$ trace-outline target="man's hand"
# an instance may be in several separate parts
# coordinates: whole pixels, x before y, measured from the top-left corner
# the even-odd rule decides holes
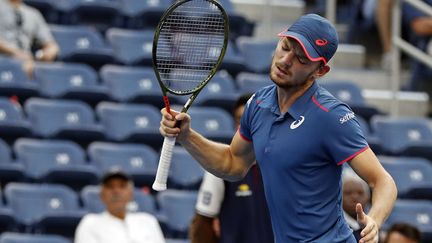
[[[356,207],[357,219],[358,223],[364,227],[360,234],[362,238],[360,239],[359,243],[378,243],[379,237],[379,227],[377,223],[376,223],[374,219],[364,213],[361,203],[357,203]]]

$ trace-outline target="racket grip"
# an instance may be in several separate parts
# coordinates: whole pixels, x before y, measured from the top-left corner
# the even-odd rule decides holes
[[[167,186],[167,182],[173,151],[174,146],[176,141],[176,137],[165,137],[162,148],[160,157],[157,171],[155,180],[152,186],[153,189],[157,191],[161,191],[166,190]]]

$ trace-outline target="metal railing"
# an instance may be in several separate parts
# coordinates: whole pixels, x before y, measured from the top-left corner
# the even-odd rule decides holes
[[[429,5],[419,0],[394,0],[392,15],[392,38],[393,46],[392,51],[391,80],[391,88],[393,95],[392,99],[391,116],[398,116],[399,108],[399,102],[397,98],[397,94],[400,88],[401,75],[400,71],[401,63],[401,51],[407,54],[413,58],[419,61],[432,68],[432,57],[413,45],[406,41],[401,38],[402,15],[401,12],[402,4],[405,2],[410,4],[416,8],[422,11],[431,16],[432,16],[432,6]]]

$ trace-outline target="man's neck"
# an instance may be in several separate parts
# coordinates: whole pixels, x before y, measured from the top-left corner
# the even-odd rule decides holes
[[[299,97],[300,97],[312,86],[315,81],[311,81],[313,82],[309,82],[304,85],[300,87],[295,87],[291,88],[288,90],[278,87],[277,93],[278,95],[278,101],[279,107],[281,114],[282,114],[286,113],[289,109]]]
[[[124,220],[126,216],[126,212],[112,212],[108,211],[111,216],[112,214],[112,216],[121,220]]]
[[[21,5],[22,1],[23,0],[9,0],[9,2],[12,6],[17,7],[19,7]]]

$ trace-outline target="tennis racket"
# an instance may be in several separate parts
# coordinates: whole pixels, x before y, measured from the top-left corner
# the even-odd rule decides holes
[[[162,91],[165,105],[168,112],[170,112],[170,105],[167,95],[170,93],[176,95],[191,95],[180,112],[187,112],[187,111],[197,96],[214,75],[221,64],[223,58],[227,47],[229,30],[228,23],[228,17],[222,6],[216,0],[180,0],[169,7],[162,17],[155,32],[153,42],[153,67]],[[176,139],[169,137],[165,137],[162,148],[157,173],[152,188],[157,191],[165,190],[172,156],[172,152]]]

